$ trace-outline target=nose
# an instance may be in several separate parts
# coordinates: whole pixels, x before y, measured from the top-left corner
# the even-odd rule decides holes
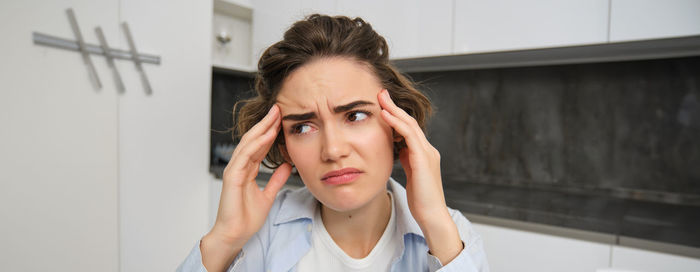
[[[324,162],[337,161],[343,158],[348,156],[350,151],[350,146],[341,130],[333,126],[326,126],[323,131],[322,135],[323,139],[322,141],[321,158]]]

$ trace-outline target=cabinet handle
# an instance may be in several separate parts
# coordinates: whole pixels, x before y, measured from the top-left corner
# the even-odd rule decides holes
[[[225,45],[231,41],[232,39],[230,35],[226,32],[225,31],[221,31],[216,37],[219,42],[223,45]]]

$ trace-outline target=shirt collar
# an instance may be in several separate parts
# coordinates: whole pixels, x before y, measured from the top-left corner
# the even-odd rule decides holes
[[[421,230],[419,226],[413,217],[408,206],[407,197],[406,191],[404,187],[392,178],[390,177],[388,184],[388,189],[392,191],[395,199],[394,202],[396,209],[397,231],[404,236],[407,234],[412,233],[419,236],[424,238]]]
[[[314,215],[315,209],[318,202],[305,186],[290,192],[282,202],[278,215],[272,224],[277,225],[301,219],[307,219],[311,221]],[[405,188],[392,178],[390,178],[387,187],[393,193],[396,216],[397,230],[403,236],[410,233],[417,235],[424,238],[419,226],[411,214],[408,205],[406,192]]]
[[[312,194],[308,190],[305,186],[292,191],[287,194],[286,198],[282,200],[281,206],[277,216],[272,224],[277,225],[290,222],[300,219],[312,219],[315,211],[315,208],[318,202]]]

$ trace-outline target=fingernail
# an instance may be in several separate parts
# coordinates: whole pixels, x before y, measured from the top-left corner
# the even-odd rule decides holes
[[[272,113],[276,105],[274,105],[269,109],[268,114],[268,115]]]

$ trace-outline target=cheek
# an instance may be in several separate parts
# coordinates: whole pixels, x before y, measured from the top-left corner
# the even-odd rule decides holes
[[[365,128],[355,132],[352,138],[355,139],[355,144],[358,148],[370,153],[374,155],[370,157],[380,158],[383,160],[389,159],[393,165],[393,152],[392,129],[386,123],[380,122],[376,122]]]
[[[377,122],[377,126],[379,127],[378,132],[379,135],[377,137],[382,139],[386,142],[385,143],[384,145],[388,148],[390,152],[393,152],[393,131],[392,127],[382,119]]]
[[[308,154],[318,154],[313,152],[317,152],[317,148],[313,141],[310,141],[310,139],[299,139],[295,137],[285,137],[286,149],[292,163],[296,166],[297,170],[301,173],[306,167],[316,161],[316,156],[311,156]]]

